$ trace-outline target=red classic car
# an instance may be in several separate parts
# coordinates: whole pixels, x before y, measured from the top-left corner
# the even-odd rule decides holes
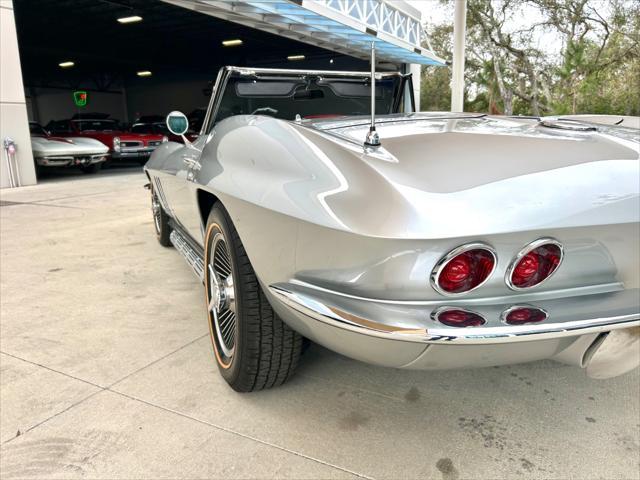
[[[183,138],[180,136],[172,134],[168,129],[166,125],[165,117],[158,115],[148,115],[137,118],[129,130],[131,133],[153,133],[165,135],[168,137],[169,141],[180,143],[184,143]],[[201,119],[190,120],[191,129],[185,133],[185,137],[192,142],[198,138],[200,129],[204,115],[203,114]],[[192,112],[192,114],[202,111],[199,109]]]
[[[116,120],[108,118],[108,115],[100,114],[84,114],[75,116],[71,119],[51,122],[46,126],[56,137],[86,137],[95,139],[108,146],[111,159],[116,160],[133,159],[144,165],[157,146],[168,140],[167,135],[134,133],[124,131]]]

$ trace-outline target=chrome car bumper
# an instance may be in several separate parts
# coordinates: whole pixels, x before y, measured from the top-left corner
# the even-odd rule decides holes
[[[123,148],[119,151],[113,151],[111,154],[111,158],[115,160],[124,159],[140,159],[149,158],[150,156],[157,147],[153,146],[154,147],[134,148],[129,149],[127,148]]]
[[[640,290],[622,290],[606,293],[567,297],[535,302],[532,306],[542,309],[549,315],[542,322],[520,325],[507,325],[502,314],[514,305],[506,303],[462,305],[454,301],[451,307],[466,308],[482,316],[486,322],[480,326],[462,328],[443,325],[434,319],[432,313],[447,303],[378,301],[340,294],[298,283],[272,284],[268,289],[280,315],[301,333],[330,348],[355,358],[388,366],[430,369],[497,365],[550,358],[587,368],[591,360],[607,363],[607,356],[597,355],[599,350],[614,342],[623,346],[613,349],[615,354],[624,358],[629,371],[640,363]],[[596,376],[604,378],[611,369],[603,368]]]
[[[58,167],[81,166],[89,165],[99,163],[106,161],[108,154],[96,154],[94,155],[72,155],[50,156],[36,157],[35,160],[37,165],[45,167]]]

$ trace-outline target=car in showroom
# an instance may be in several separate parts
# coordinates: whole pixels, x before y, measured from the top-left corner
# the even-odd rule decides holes
[[[214,356],[223,377],[234,390],[245,392],[281,385],[295,371],[305,338],[349,357],[382,366],[412,369],[439,369],[493,366],[551,359],[584,368],[591,378],[608,378],[634,369],[640,361],[640,189],[639,130],[558,117],[518,118],[473,113],[415,112],[411,76],[398,73],[306,71],[227,67],[221,70],[197,141],[161,144],[146,165],[156,237],[163,246],[175,245],[202,281]],[[178,136],[188,131],[188,117],[173,111],[167,118],[168,128]]]
[[[109,148],[101,142],[90,138],[78,137],[54,137],[37,122],[29,122],[32,151],[37,172],[49,167],[76,167],[86,173],[96,173],[108,157]]]
[[[109,161],[132,160],[144,165],[155,149],[161,144],[168,141],[167,135],[152,133],[131,133],[122,129],[118,121],[110,118],[108,114],[94,113],[90,114],[77,114],[71,119],[55,121],[50,122],[47,127],[54,136],[61,137],[77,137],[92,138],[101,142],[109,148]]]

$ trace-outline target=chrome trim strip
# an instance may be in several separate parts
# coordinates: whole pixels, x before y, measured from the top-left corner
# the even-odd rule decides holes
[[[343,71],[321,70],[284,69],[260,68],[253,68],[233,66],[225,66],[226,70],[244,75],[265,74],[274,74],[297,75],[303,76],[308,75],[319,75],[339,77],[356,76],[370,78],[372,72],[362,71]],[[382,78],[396,76],[401,77],[403,73],[395,71],[393,72],[376,72],[376,78]]]
[[[178,231],[174,229],[170,234],[170,240],[176,249],[185,259],[201,282],[204,282],[204,262],[201,256],[195,251]]]
[[[221,84],[223,75],[225,75],[227,70],[223,67],[219,69],[215,82],[213,86],[211,95],[203,121],[200,131],[199,136],[203,136],[210,130],[209,125],[210,120]]]
[[[511,262],[508,267],[505,274],[505,283],[511,290],[518,291],[527,291],[543,284],[552,277],[553,277],[560,267],[564,258],[564,248],[561,242],[551,237],[544,237],[533,241],[522,248]],[[513,273],[520,260],[531,251],[545,244],[552,244],[558,246],[560,250],[560,260],[556,268],[544,279],[540,282],[529,287],[518,287],[512,284],[512,279]]]
[[[475,290],[479,288],[487,282],[495,271],[498,262],[497,253],[493,247],[481,242],[473,242],[465,244],[453,249],[438,261],[431,272],[430,279],[431,287],[440,294],[447,297],[459,297]],[[492,270],[483,281],[472,289],[456,293],[444,291],[438,284],[439,277],[443,268],[455,257],[465,252],[476,249],[480,249],[488,251],[492,255],[494,262]]]
[[[543,340],[603,332],[640,326],[640,312],[630,314],[546,324],[535,324],[514,326],[508,325],[489,327],[457,328],[448,327],[424,328],[408,328],[383,324],[377,321],[358,316],[321,302],[307,295],[291,291],[280,285],[270,285],[269,290],[275,297],[294,310],[323,323],[359,334],[392,340],[432,344],[453,344],[462,345],[508,343]]]

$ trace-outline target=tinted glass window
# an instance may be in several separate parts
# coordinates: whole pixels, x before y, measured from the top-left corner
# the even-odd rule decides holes
[[[110,131],[117,130],[118,126],[115,121],[107,120],[81,120],[79,121],[74,121],[76,128],[81,131]]]
[[[69,122],[67,121],[57,121],[59,122],[54,122],[51,129],[53,134],[57,134],[72,133]]]
[[[164,122],[162,123],[155,123],[153,126],[153,133],[160,134],[168,135],[170,132],[168,128]]]
[[[267,78],[263,79],[240,78],[231,76],[228,82],[217,113],[215,121],[217,122],[234,115],[253,114],[270,115],[280,119],[294,120],[298,114],[303,118],[311,118],[321,116],[370,115],[370,84],[367,78],[333,78],[312,77],[296,79]],[[376,114],[396,113],[396,100],[401,93],[401,79],[397,77],[390,77],[376,81]]]
[[[153,126],[148,124],[140,124],[138,125],[133,125],[130,130],[133,133],[153,133]]]
[[[30,131],[30,135],[35,135],[46,136],[46,132],[42,126],[36,123],[29,123]]]

